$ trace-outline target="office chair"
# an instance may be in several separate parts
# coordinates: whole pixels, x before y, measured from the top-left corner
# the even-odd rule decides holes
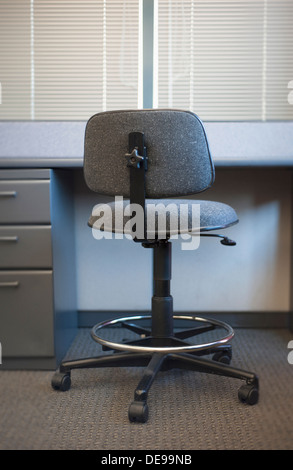
[[[146,422],[148,418],[148,392],[158,372],[178,368],[236,378],[244,381],[238,392],[239,400],[252,406],[258,402],[258,377],[253,373],[235,368],[230,365],[232,354],[230,341],[234,335],[233,329],[226,323],[193,315],[173,315],[173,301],[170,291],[171,269],[171,247],[176,228],[171,212],[177,213],[177,234],[193,234],[198,237],[207,236],[219,237],[222,244],[228,246],[236,244],[227,237],[209,232],[232,226],[238,222],[237,213],[225,203],[190,199],[176,199],[201,192],[212,186],[215,173],[202,121],[192,112],[172,110],[147,110],[113,111],[96,114],[87,123],[85,135],[84,170],[85,181],[90,189],[101,194],[120,197],[119,202],[111,200],[107,217],[105,206],[99,211],[92,213],[88,223],[91,228],[98,226],[99,230],[114,233],[120,230],[116,221],[121,220],[124,233],[136,243],[141,243],[143,247],[153,250],[153,290],[151,315],[137,315],[113,319],[99,323],[92,328],[91,337],[105,349],[111,352],[95,357],[62,362],[52,381],[53,389],[67,391],[71,384],[71,370],[79,368],[112,367],[144,367],[144,373],[134,393],[134,400],[130,405],[128,415],[131,422]],[[103,338],[102,329],[118,327],[137,335],[134,339],[115,342]],[[127,224],[135,212],[125,209],[130,204],[139,205],[130,207],[142,208],[142,218],[136,220],[135,224]],[[160,202],[150,231],[148,227],[149,208]],[[200,208],[200,221],[193,227],[192,207],[196,203]],[[219,337],[199,342],[200,335],[209,335],[213,329]],[[160,211],[164,212],[166,224],[163,231],[160,225]],[[179,223],[181,207],[186,207],[184,223]],[[170,213],[165,209],[171,204]],[[189,328],[182,327],[189,322]],[[201,356],[212,355],[209,359]]]

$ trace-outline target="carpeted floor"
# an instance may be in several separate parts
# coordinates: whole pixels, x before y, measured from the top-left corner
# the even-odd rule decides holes
[[[0,371],[0,450],[7,450],[154,450],[233,450],[293,450],[293,366],[288,361],[288,342],[293,339],[293,334],[286,330],[263,330],[237,329],[233,343],[233,366],[256,372],[260,379],[260,402],[254,406],[244,405],[238,401],[237,391],[242,382],[234,379],[179,370],[163,372],[156,378],[149,394],[149,420],[146,424],[130,423],[128,419],[128,407],[133,398],[133,392],[140,379],[141,368],[76,370],[72,372],[72,386],[68,392],[58,392],[51,389],[52,371]],[[68,358],[82,357],[99,354],[101,347],[91,340],[88,329],[81,329],[67,354]]]

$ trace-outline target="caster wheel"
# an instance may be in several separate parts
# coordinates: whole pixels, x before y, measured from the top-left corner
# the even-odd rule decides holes
[[[231,352],[227,351],[228,352],[222,351],[214,354],[212,358],[214,361],[219,362],[223,364],[230,364],[232,357],[232,356]]]
[[[239,390],[238,393],[239,400],[243,403],[248,403],[246,404],[252,405],[256,404],[258,402],[259,394],[258,388],[254,385],[249,385],[245,384],[247,385],[242,385]]]
[[[139,422],[144,423],[147,421],[148,417],[148,406],[146,402],[145,402],[136,401],[132,402],[129,408],[129,412],[128,414],[130,422]]]
[[[64,373],[56,372],[53,377],[51,382],[53,390],[67,391],[69,390],[71,385],[71,381],[70,374],[68,373]]]

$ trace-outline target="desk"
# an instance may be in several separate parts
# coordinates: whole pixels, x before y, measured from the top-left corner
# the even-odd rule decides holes
[[[11,275],[12,270],[32,279],[44,280],[39,290],[39,298],[29,295],[22,298],[22,309],[16,304],[11,324],[3,316],[0,330],[4,337],[0,339],[3,357],[2,368],[55,368],[65,353],[79,326],[89,326],[117,313],[121,308],[128,313],[147,310],[151,289],[148,272],[138,270],[141,264],[151,267],[151,260],[146,260],[147,252],[136,246],[115,242],[110,247],[102,242],[97,248],[85,223],[94,203],[99,202],[99,197],[88,190],[84,185],[82,172],[84,123],[0,123],[0,134],[3,138],[0,150],[0,180],[5,181],[28,181],[32,184],[37,181],[47,181],[47,203],[50,211],[44,220],[2,220],[2,230],[17,224],[23,231],[36,226],[49,229],[49,238],[44,235],[52,261],[43,261],[41,266],[18,264],[1,266],[2,275]],[[205,198],[215,198],[231,204],[241,213],[241,224],[232,230],[239,242],[238,255],[229,257],[217,244],[202,246],[202,250],[212,250],[211,257],[215,261],[209,266],[210,272],[203,268],[200,252],[184,258],[174,253],[174,263],[181,263],[174,271],[174,303],[177,312],[195,311],[216,315],[236,326],[286,327],[290,321],[292,308],[291,291],[291,202],[293,154],[291,143],[293,133],[292,122],[274,126],[248,125],[210,123],[205,126],[211,134],[210,144],[216,167],[216,187],[205,194]],[[138,268],[137,279],[147,287],[145,297],[133,297],[128,288],[130,272]],[[109,291],[108,279],[117,284],[116,299]],[[198,295],[206,289],[207,284],[212,290],[207,290],[208,303]],[[182,298],[182,282],[191,294]],[[104,274],[97,273],[97,266],[104,266]],[[121,272],[121,265],[129,265],[128,271]],[[31,300],[32,304],[26,310],[24,304]],[[93,289],[94,276],[99,289]],[[211,272],[215,273],[215,283],[211,281]],[[259,221],[254,234],[255,220]],[[120,265],[114,264],[120,256]],[[256,146],[260,138],[264,143]],[[217,288],[220,283],[223,293]],[[4,351],[9,350],[9,358]]]

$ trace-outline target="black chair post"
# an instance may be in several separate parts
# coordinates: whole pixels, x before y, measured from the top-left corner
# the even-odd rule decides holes
[[[163,337],[168,337],[173,336],[173,299],[170,293],[171,267],[171,242],[165,240],[161,240],[154,244],[153,253],[153,281],[154,279],[153,288],[154,288],[152,300],[152,335],[154,338]]]

